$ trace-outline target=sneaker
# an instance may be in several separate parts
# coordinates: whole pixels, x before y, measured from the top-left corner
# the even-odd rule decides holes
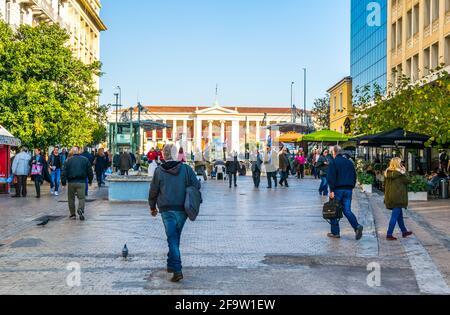
[[[51,190],[51,195],[54,195],[55,193],[55,192],[52,188]]]
[[[59,193],[57,191],[53,194],[55,194],[55,196],[59,196]]]
[[[178,272],[180,273],[174,273],[173,278],[172,276],[171,282],[175,282],[174,283],[181,281],[183,278],[183,276],[182,272]]]
[[[78,214],[80,218],[81,221],[84,221],[85,219],[84,215],[84,211],[82,209],[78,209]]]
[[[412,233],[414,232],[409,232],[411,231],[403,233],[402,237],[403,235],[403,238],[406,238],[414,234]]]
[[[363,226],[360,225],[357,229],[356,232],[356,240],[360,240],[362,238],[363,234],[363,228],[364,230]]]
[[[398,239],[396,237],[392,236],[387,236],[386,240],[387,238],[387,241],[397,241]]]
[[[68,218],[71,220],[76,220],[76,215],[72,215]]]
[[[331,233],[329,233],[326,235],[330,238],[339,239],[341,238],[340,235],[335,235]]]

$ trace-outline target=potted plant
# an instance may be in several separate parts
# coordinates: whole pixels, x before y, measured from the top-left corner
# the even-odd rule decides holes
[[[375,183],[375,179],[373,175],[364,172],[360,172],[359,174],[358,172],[358,181],[361,186],[363,192],[370,193],[374,192],[373,191],[373,184]]]
[[[427,182],[423,176],[417,175],[418,176],[414,176],[410,177],[410,183],[408,186],[408,197],[409,201],[428,201],[428,186]]]

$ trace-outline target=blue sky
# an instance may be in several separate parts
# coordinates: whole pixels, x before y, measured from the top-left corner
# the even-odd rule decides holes
[[[101,36],[101,55],[104,75],[101,80],[101,104],[114,103],[115,86],[120,85],[122,89],[122,103],[127,107],[136,104],[138,97],[143,105],[211,105],[214,100],[216,82],[219,86],[219,103],[224,106],[290,106],[290,83],[296,81],[295,97],[297,107],[303,107],[303,67],[308,68],[308,108],[310,108],[314,98],[323,96],[327,89],[350,72],[350,1],[334,0],[147,0],[108,1],[104,0],[101,15],[109,29]]]

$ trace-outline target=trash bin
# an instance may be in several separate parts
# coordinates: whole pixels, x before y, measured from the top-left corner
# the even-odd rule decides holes
[[[449,199],[449,184],[447,180],[446,179],[442,179],[440,183],[440,199]]]

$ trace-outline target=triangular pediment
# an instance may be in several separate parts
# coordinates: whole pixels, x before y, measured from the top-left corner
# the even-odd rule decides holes
[[[224,114],[231,115],[229,114],[234,115],[239,114],[239,112],[234,110],[229,109],[219,106],[213,106],[215,107],[211,107],[196,111],[195,113],[198,115],[222,115]]]

